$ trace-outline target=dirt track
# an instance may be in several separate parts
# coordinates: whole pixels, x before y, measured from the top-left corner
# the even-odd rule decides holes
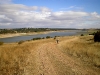
[[[83,64],[82,63],[80,60],[75,60],[74,58],[70,57],[62,52],[59,47],[60,45],[61,44],[57,44],[53,42],[48,42],[50,43],[45,43],[40,45],[36,50],[34,54],[33,55],[33,50],[31,50],[31,53],[28,58],[27,62],[31,64],[29,65],[25,68],[25,75],[98,75],[98,70],[94,70],[94,69],[87,66]],[[78,38],[73,38],[75,39],[68,40],[68,42],[72,41]],[[33,60],[32,59],[34,55],[35,53],[35,61]],[[32,64],[36,63],[35,64],[35,65]],[[36,66],[35,67],[35,68],[32,67]]]

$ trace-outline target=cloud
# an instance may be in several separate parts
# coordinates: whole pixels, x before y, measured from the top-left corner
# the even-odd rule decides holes
[[[9,13],[14,12],[20,11],[23,10],[29,11],[28,10],[30,11],[33,10],[31,11],[36,10],[39,8],[36,6],[31,6],[31,7],[23,5],[24,4],[3,4],[5,5],[0,5],[0,8],[1,12],[11,12]]]
[[[53,13],[51,18],[54,19],[59,20],[57,19],[62,20],[71,20],[83,18],[83,17],[88,16],[88,13],[84,12],[82,12],[76,11],[78,12],[74,11],[62,11],[58,12],[55,12]]]
[[[4,15],[0,15],[0,22],[3,23],[7,23],[12,21],[13,20],[9,18]]]
[[[85,8],[81,7],[74,5],[75,6],[70,6],[66,8],[61,8],[61,10],[67,11],[72,10],[77,11],[81,11]]]
[[[11,3],[12,0],[0,0],[0,4],[6,4]]]
[[[49,8],[45,7],[40,7],[40,11],[43,12],[50,12],[51,10]]]
[[[58,27],[67,28],[95,28],[93,27],[97,28],[100,27],[100,16],[97,12],[93,12],[89,13],[84,11],[71,11],[73,10],[67,11],[69,10],[63,11],[57,11],[55,12],[50,9],[46,7],[31,6],[27,6],[22,4],[1,4],[0,7],[0,28],[15,28],[19,27],[17,28],[22,27],[47,27],[45,28],[49,27],[54,28],[52,27],[60,28]],[[72,8],[74,8],[74,6],[69,7]]]
[[[71,6],[67,8],[60,8],[62,9],[66,9],[64,10],[69,9],[75,8],[75,6]]]
[[[96,12],[95,12],[91,13],[91,15],[92,17],[100,20],[100,15]]]

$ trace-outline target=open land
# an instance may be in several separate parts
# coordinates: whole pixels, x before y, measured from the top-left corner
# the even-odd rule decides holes
[[[28,41],[21,43],[23,44],[14,43],[4,44],[0,46],[0,75],[99,75],[100,73],[100,43],[96,42],[96,44],[93,40],[93,36],[69,36],[65,37],[57,37],[59,40],[59,44],[56,43],[56,39],[55,41],[53,38],[37,40],[33,41]]]

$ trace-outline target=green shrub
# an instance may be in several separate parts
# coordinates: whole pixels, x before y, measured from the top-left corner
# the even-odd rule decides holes
[[[4,43],[5,42],[0,42],[0,45],[3,45]]]
[[[38,37],[37,38],[33,38],[33,40],[40,40],[42,38]]]
[[[84,36],[82,33],[81,36]]]
[[[95,35],[95,31],[94,33],[90,33],[89,35]]]
[[[55,40],[57,36],[55,36],[54,39]]]
[[[41,39],[46,39],[44,37]]]
[[[50,37],[50,36],[46,36],[47,39],[52,37]]]
[[[20,44],[24,43],[24,41],[22,40],[17,43]]]

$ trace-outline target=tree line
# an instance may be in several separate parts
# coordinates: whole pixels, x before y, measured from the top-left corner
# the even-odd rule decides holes
[[[54,29],[42,28],[17,28],[15,29],[0,29],[0,34],[15,33],[24,33],[37,32],[48,31],[53,30],[54,31],[58,29]]]
[[[78,30],[80,29],[68,28],[16,28],[12,29],[0,29],[0,34],[15,33],[25,33],[38,32],[48,31],[52,31],[65,30]]]

